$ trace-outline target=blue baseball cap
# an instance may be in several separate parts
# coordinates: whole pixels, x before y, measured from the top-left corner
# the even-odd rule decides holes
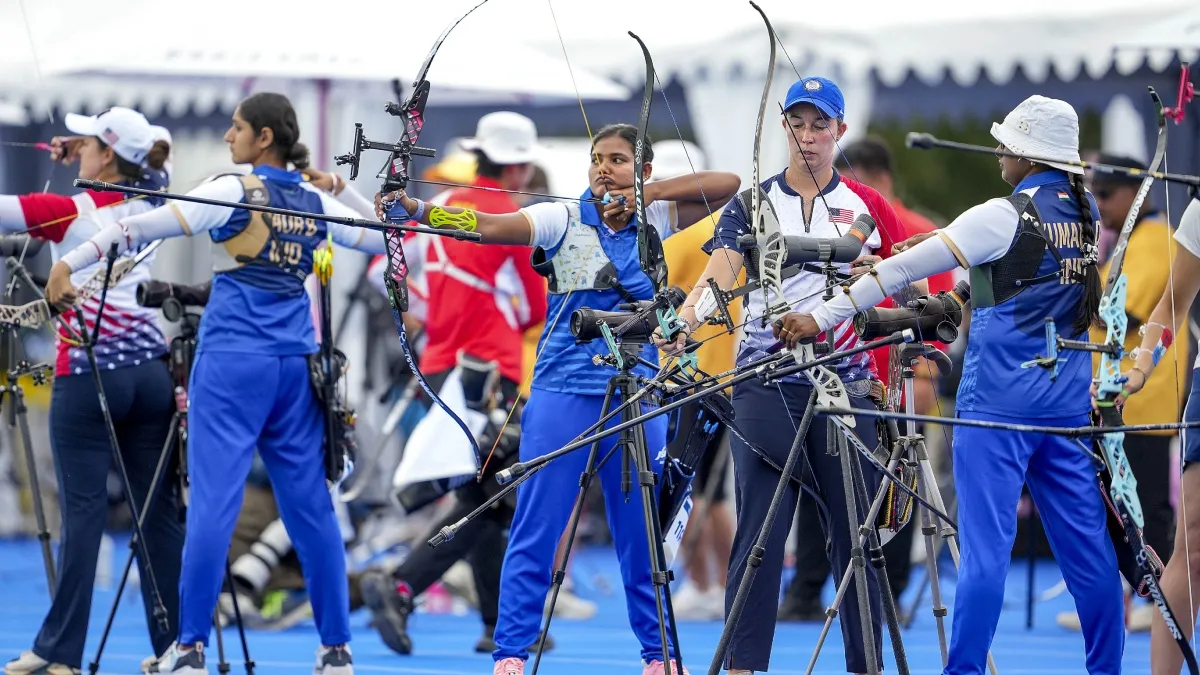
[[[830,118],[844,119],[845,111],[845,104],[843,94],[837,85],[830,80],[822,77],[807,77],[796,82],[789,88],[784,108],[785,112],[800,103],[809,103],[815,106]]]

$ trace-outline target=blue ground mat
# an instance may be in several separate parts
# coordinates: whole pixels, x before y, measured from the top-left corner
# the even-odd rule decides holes
[[[559,647],[544,657],[540,673],[588,675],[640,674],[639,648],[628,627],[615,555],[608,547],[579,550],[571,568],[577,594],[600,605],[596,617],[581,621],[554,619],[551,632]],[[476,614],[416,614],[410,625],[416,653],[405,658],[391,653],[368,626],[369,613],[364,610],[352,616],[354,665],[359,673],[482,675],[491,673],[492,658],[471,652],[481,628]],[[993,653],[1001,675],[1084,674],[1084,647],[1081,635],[1057,627],[1056,613],[1074,608],[1069,594],[1036,604],[1035,628],[1025,629],[1025,573],[1023,561],[1014,561]],[[49,601],[38,547],[34,541],[0,541],[0,659],[9,660],[30,647]],[[247,636],[257,675],[311,673],[318,638],[310,620],[283,632],[247,631]],[[124,598],[101,663],[100,673],[133,675],[150,651],[139,597],[136,590]],[[816,644],[820,624],[780,624],[776,632],[770,674],[791,675],[803,673]],[[904,643],[913,675],[934,675],[941,670],[937,632],[927,595],[913,626],[904,632]],[[705,674],[721,631],[721,622],[681,622],[680,628],[685,664],[693,675]],[[93,658],[115,591],[97,589],[83,667]],[[1149,674],[1149,634],[1132,634],[1126,640],[1125,675]],[[840,634],[835,622],[814,672],[830,675],[845,673]],[[243,659],[236,629],[224,630],[226,655],[234,675],[244,673]],[[1046,591],[1062,579],[1055,564],[1045,561],[1037,566],[1036,589]],[[945,603],[952,608],[954,585],[953,569],[946,566],[942,585]],[[128,550],[126,538],[118,536],[113,571],[119,574]],[[884,639],[886,672],[896,673],[889,641]],[[209,647],[209,673],[217,675],[215,639]],[[920,580],[917,575],[904,598],[907,607]],[[832,600],[832,585],[826,585],[825,602]]]

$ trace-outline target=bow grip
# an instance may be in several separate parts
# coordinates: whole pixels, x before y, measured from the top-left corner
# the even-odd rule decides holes
[[[1124,425],[1122,412],[1118,409],[1114,402],[1118,394],[1107,394],[1097,402],[1098,411],[1102,427],[1119,427]]]

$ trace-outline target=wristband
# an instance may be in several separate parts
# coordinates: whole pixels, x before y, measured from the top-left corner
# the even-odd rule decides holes
[[[410,214],[410,218],[418,222],[423,214],[425,209],[425,202],[419,199],[415,199],[418,205],[417,211],[413,214]]]

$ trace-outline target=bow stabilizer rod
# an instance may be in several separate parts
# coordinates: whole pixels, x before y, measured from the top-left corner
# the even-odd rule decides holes
[[[1153,179],[1190,185],[1194,190],[1200,190],[1200,176],[1155,171],[1083,161],[1062,161],[1058,159],[1018,154],[978,145],[942,140],[928,133],[910,132],[906,138],[906,146],[911,149],[926,149],[942,148],[993,155],[1025,159],[1035,162],[1053,162],[1092,170],[1100,173]]]
[[[95,180],[76,179],[72,185],[99,191],[113,191],[157,197],[166,199],[290,216],[308,218],[385,232],[394,231],[416,232],[450,237],[461,240],[478,241],[482,238],[480,234],[452,228],[442,229],[387,223],[362,219],[307,212],[281,208],[226,201],[114,184]]]

